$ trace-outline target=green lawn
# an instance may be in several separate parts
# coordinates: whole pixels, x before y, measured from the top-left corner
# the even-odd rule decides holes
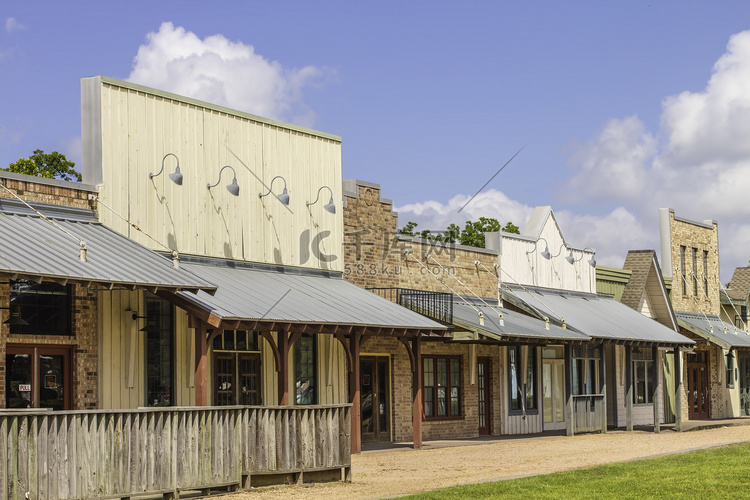
[[[750,443],[645,460],[601,466],[575,471],[487,483],[459,486],[408,497],[418,499],[479,498],[555,499],[583,498],[587,499],[658,498],[750,498]]]

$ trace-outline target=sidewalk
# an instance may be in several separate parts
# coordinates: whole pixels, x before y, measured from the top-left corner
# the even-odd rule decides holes
[[[319,499],[323,497],[327,500],[391,497],[462,484],[558,472],[595,466],[607,463],[621,462],[750,441],[750,419],[727,421],[707,421],[694,427],[719,424],[723,427],[684,432],[664,431],[658,434],[641,430],[630,432],[618,430],[602,434],[584,434],[571,437],[555,434],[527,437],[486,437],[462,440],[426,442],[422,450],[413,450],[407,445],[394,445],[389,449],[373,449],[352,457],[353,483],[325,483],[312,485],[272,487],[220,497],[226,500],[256,500],[269,498]]]

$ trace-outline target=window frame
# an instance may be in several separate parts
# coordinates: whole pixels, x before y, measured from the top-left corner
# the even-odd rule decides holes
[[[515,346],[508,346],[507,352],[508,372],[508,411],[509,415],[535,415],[539,413],[538,368],[538,363],[537,348],[533,346],[528,346],[528,353],[529,363],[527,376],[524,382],[527,389],[523,391],[524,396],[523,400],[526,402],[525,409],[518,395],[518,391],[514,389],[514,381],[516,388],[520,386],[519,370],[514,368],[516,362],[512,359],[520,359],[523,346],[517,345]],[[533,408],[528,405],[529,400],[533,404]]]
[[[680,272],[682,280],[682,295],[687,297],[687,285],[685,263],[685,256],[687,248],[683,244],[680,247]]]
[[[644,406],[653,405],[653,396],[654,390],[658,385],[658,372],[655,380],[653,380],[654,362],[650,352],[646,351],[640,353],[632,352],[632,365],[633,375],[632,379],[633,387],[633,404],[636,406]],[[645,392],[643,402],[638,402],[639,392],[639,386],[638,365],[643,365],[644,370],[643,389]]]
[[[694,292],[694,296],[698,298],[698,292],[697,261],[697,257],[698,249],[693,246],[692,251],[693,282]]]
[[[708,289],[708,251],[703,249],[703,264],[704,292],[707,299],[709,298]]]
[[[73,285],[62,285],[52,282],[35,283],[29,280],[9,280],[9,305],[11,313],[16,306],[20,307],[21,318],[30,323],[28,326],[9,324],[8,334],[13,336],[28,335],[62,337],[71,337],[75,335],[73,324]],[[55,325],[62,323],[62,327],[55,326],[52,330],[39,330],[40,321],[38,319],[44,311],[50,312],[57,311],[63,314],[63,320]],[[60,304],[46,304],[44,299],[51,297],[63,297]],[[13,289],[24,283],[30,286],[28,290]],[[24,295],[28,299],[33,299],[33,304],[24,305]],[[52,288],[43,290],[39,288]]]
[[[175,316],[175,306],[169,302],[148,292],[144,299],[147,322],[151,322],[153,318],[151,310],[154,304],[158,304],[160,309],[159,317],[156,322],[160,329],[161,343],[168,337],[169,343],[169,381],[168,388],[169,400],[166,404],[157,397],[156,403],[152,403],[152,392],[149,385],[152,378],[149,368],[152,362],[158,367],[162,367],[163,361],[159,355],[159,359],[152,358],[158,351],[149,347],[150,336],[156,332],[145,332],[144,341],[145,345],[144,374],[145,395],[147,407],[172,407],[176,406],[175,396],[176,378],[176,339]],[[163,325],[166,317],[168,326]],[[158,352],[162,353],[161,344]]]
[[[428,355],[422,357],[422,361],[420,369],[422,370],[422,398],[424,419],[428,421],[464,419],[463,402],[463,360],[462,356],[450,355]],[[445,377],[446,375],[445,390],[445,415],[438,415],[439,398],[440,386],[437,382],[438,374],[438,365],[440,361],[444,361],[446,366]],[[425,375],[425,367],[426,363],[432,363],[433,385],[427,386],[427,378]],[[458,380],[457,385],[452,378],[452,362],[456,362],[458,366],[457,372],[458,376]],[[428,386],[430,389],[432,400],[432,415],[428,415],[427,405],[428,397]],[[458,413],[454,415],[453,408],[454,398],[452,394],[454,388],[457,388],[457,396],[455,397]]]
[[[316,335],[312,334],[302,334],[294,343],[293,349],[294,355],[294,366],[293,370],[294,380],[294,405],[317,405],[319,400],[318,390],[319,392],[318,361],[318,339]],[[302,374],[302,366],[301,360],[302,348],[308,341],[311,348],[309,356],[311,360],[311,372],[308,376],[307,370]],[[312,386],[311,391],[312,397],[310,401],[306,400],[300,401],[300,381],[312,380]]]

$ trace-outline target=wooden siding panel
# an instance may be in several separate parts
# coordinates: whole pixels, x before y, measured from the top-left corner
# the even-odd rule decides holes
[[[287,265],[343,270],[342,243],[341,142],[229,114],[104,83],[102,90],[102,200],[123,216],[128,217],[159,243],[134,230],[104,208],[100,209],[101,220],[115,229],[154,249],[175,248],[182,253]],[[324,263],[313,257],[302,264],[298,255],[300,234],[308,229],[313,233],[332,231],[321,243],[322,252],[336,255],[334,262]],[[258,196],[276,175],[284,176],[290,196],[289,209],[270,196],[261,200]],[[223,165],[232,165],[236,171],[241,196],[235,198],[223,187],[232,181],[231,172],[226,170],[218,186],[210,191],[205,188],[208,183],[215,183]],[[184,177],[183,186],[175,186],[168,177],[177,164],[171,156],[166,160],[163,174],[151,180],[148,173],[157,173],[166,153],[177,154]],[[332,215],[322,209],[332,195],[326,190],[317,204],[308,210],[305,203],[313,200],[322,185],[331,187],[338,214]],[[277,194],[283,187],[279,181],[273,188]]]

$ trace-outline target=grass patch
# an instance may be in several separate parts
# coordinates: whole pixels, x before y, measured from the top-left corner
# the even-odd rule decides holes
[[[496,498],[575,499],[672,498],[737,498],[747,496],[750,485],[750,443],[657,458],[594,467],[575,471],[508,480],[452,487],[407,497],[415,499]]]

